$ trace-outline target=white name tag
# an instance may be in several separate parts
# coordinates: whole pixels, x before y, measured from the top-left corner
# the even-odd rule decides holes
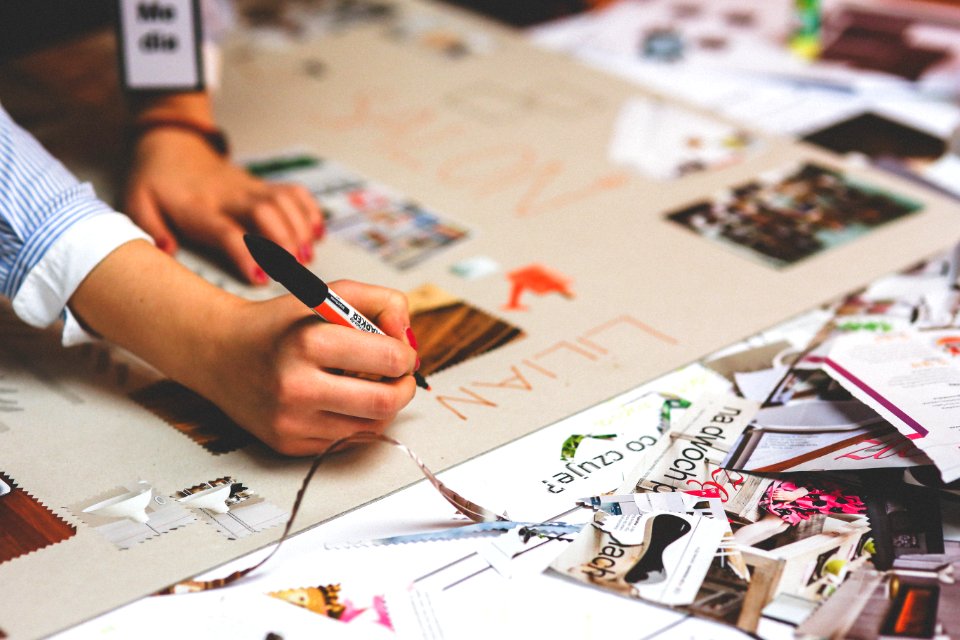
[[[200,90],[204,88],[203,68],[200,45],[201,39],[199,0],[118,0],[119,20],[119,48],[125,89],[136,91],[179,90]]]

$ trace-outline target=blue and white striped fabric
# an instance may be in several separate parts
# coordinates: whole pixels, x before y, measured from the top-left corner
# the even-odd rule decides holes
[[[0,106],[0,294],[13,300],[14,311],[25,321],[36,326],[46,326],[61,317],[68,321],[63,340],[70,344],[83,336],[75,322],[65,310],[67,302],[78,285],[96,264],[123,242],[148,237],[129,220],[98,199],[89,184],[79,182],[28,133],[15,124],[4,109]]]

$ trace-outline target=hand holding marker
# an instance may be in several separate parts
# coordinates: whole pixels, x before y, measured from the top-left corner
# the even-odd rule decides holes
[[[297,261],[295,257],[278,245],[263,237],[252,234],[245,234],[244,240],[249,251],[260,267],[272,278],[282,285],[315,313],[328,322],[361,330],[366,332],[385,335],[379,328],[331,290],[326,283]],[[413,372],[416,384],[423,389],[429,390],[430,386],[421,374]]]

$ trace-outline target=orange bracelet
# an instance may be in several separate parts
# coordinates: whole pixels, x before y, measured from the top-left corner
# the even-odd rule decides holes
[[[157,128],[175,128],[194,133],[200,137],[214,150],[223,157],[229,156],[229,145],[225,134],[220,128],[212,128],[185,120],[157,118],[152,118],[135,122],[131,127],[134,140],[148,131]]]

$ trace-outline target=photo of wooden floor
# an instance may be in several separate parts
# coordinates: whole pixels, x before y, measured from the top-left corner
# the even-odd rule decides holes
[[[408,293],[411,313],[411,325],[418,342],[418,353],[421,360],[420,373],[427,376],[503,346],[526,335],[521,329],[468,304],[433,285],[425,285]]]
[[[9,477],[0,472],[0,564],[7,561],[67,539],[76,534],[76,529],[22,489]]]
[[[172,380],[163,380],[141,389],[131,394],[132,399],[212,453],[219,454],[232,452],[256,440],[249,432],[242,429],[231,419],[208,400]]]

